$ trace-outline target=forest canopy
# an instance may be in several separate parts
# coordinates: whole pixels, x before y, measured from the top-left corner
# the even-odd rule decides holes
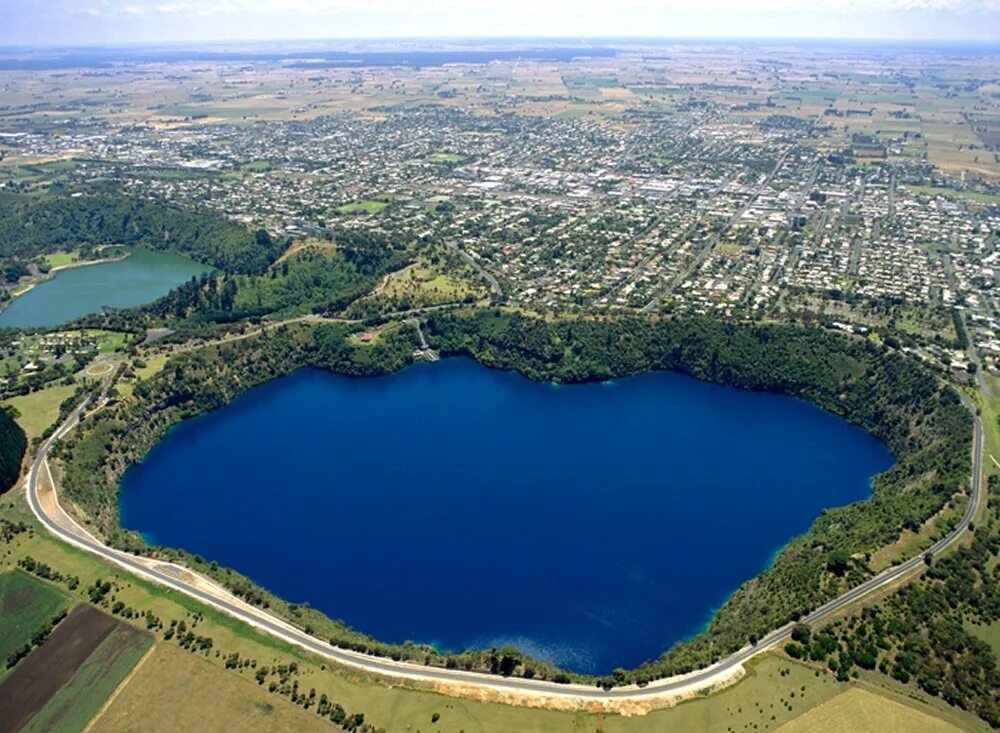
[[[87,245],[131,245],[176,252],[228,272],[251,274],[261,273],[281,254],[285,245],[262,229],[251,231],[212,212],[188,210],[118,194],[104,192],[92,194],[40,194],[27,195],[0,193],[0,258],[8,262],[29,259],[37,255]]]

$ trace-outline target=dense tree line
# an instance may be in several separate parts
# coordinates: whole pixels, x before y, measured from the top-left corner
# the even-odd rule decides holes
[[[156,250],[170,250],[228,272],[241,273],[261,273],[279,256],[286,244],[273,238],[264,230],[250,231],[211,212],[189,210],[108,192],[73,196],[58,194],[40,194],[26,195],[0,193],[0,258],[7,262],[29,259],[39,254],[87,245],[114,244],[141,246]]]
[[[20,474],[22,460],[27,446],[25,433],[6,410],[0,410],[0,493],[7,491],[15,484]]]
[[[231,310],[255,314],[305,312],[328,313],[338,312],[370,291],[383,275],[406,264],[411,256],[405,247],[393,247],[381,238],[352,237],[338,238],[336,249],[313,251],[308,249],[275,265],[266,276],[233,278]]]
[[[925,692],[980,716],[995,728],[1000,728],[1000,668],[991,646],[971,632],[975,627],[1000,622],[1000,574],[995,561],[1000,550],[1000,481],[993,475],[989,482],[989,513],[982,525],[977,527],[971,544],[959,548],[955,553],[935,561],[918,581],[901,589],[883,602],[812,634],[807,627],[796,627],[793,641],[784,648],[791,657],[825,663],[842,681],[858,675],[857,670],[878,670],[904,684],[915,684]]]
[[[93,326],[125,328],[133,330],[152,321],[167,320],[187,326],[198,323],[228,323],[275,314],[285,316],[309,313],[332,313],[340,311],[372,290],[380,277],[405,265],[412,258],[408,248],[402,245],[391,245],[384,238],[346,233],[334,245],[318,248],[306,247],[280,260],[260,274],[206,273],[183,284],[153,303],[126,311],[89,316],[80,322]]]

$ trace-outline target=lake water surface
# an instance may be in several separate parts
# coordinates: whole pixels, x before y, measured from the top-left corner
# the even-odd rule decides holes
[[[138,248],[120,248],[130,256],[122,260],[61,270],[55,273],[53,278],[37,285],[11,302],[0,314],[0,327],[47,327],[59,325],[89,314],[101,312],[106,307],[123,308],[149,303],[190,279],[213,268],[179,255]]]
[[[764,568],[781,545],[806,530],[822,509],[868,497],[871,476],[890,467],[893,459],[880,442],[861,430],[801,400],[707,384],[675,373],[654,373],[609,383],[566,386],[534,383],[516,374],[486,369],[467,359],[450,359],[367,380],[306,369],[253,390],[226,408],[181,424],[122,478],[122,523],[155,543],[187,549],[240,571],[286,599],[307,603],[385,641],[422,641],[453,650],[511,644],[575,670],[600,673],[637,664],[698,631],[735,587]]]

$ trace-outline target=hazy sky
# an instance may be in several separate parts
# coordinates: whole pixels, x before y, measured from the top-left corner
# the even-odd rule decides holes
[[[1000,0],[234,0],[0,0],[0,45],[102,43],[421,36],[731,36],[951,39],[1000,40]]]

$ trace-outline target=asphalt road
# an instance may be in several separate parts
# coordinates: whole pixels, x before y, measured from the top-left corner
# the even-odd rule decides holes
[[[413,663],[399,662],[337,648],[261,610],[208,593],[180,578],[175,566],[149,567],[134,556],[105,546],[80,527],[61,510],[57,508],[59,522],[45,513],[38,496],[38,476],[54,443],[74,427],[91,398],[87,398],[40,448],[27,476],[26,493],[30,508],[45,528],[59,539],[154,582],[197,599],[265,632],[337,663],[387,677],[478,686],[504,692],[515,691],[549,697],[567,697],[590,701],[607,701],[668,696],[710,685],[749,659],[789,638],[793,623],[769,633],[755,645],[746,647],[708,668],[683,676],[652,681],[645,687],[618,687],[608,691],[592,686],[558,684],[550,681],[497,676],[483,673],[435,668]],[[828,618],[865,596],[919,571],[925,563],[922,555],[890,568],[815,610],[801,621],[814,624]],[[974,444],[970,498],[965,513],[956,527],[929,550],[934,556],[960,540],[984,500],[981,483],[983,446],[982,424],[971,403],[963,398],[966,406],[974,414]]]

